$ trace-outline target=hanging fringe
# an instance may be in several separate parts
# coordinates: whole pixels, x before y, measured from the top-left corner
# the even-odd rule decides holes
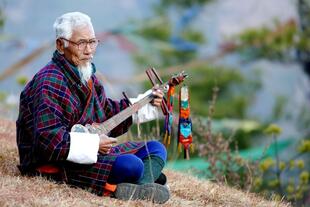
[[[178,143],[178,153],[181,153],[182,151],[182,144],[180,143]]]
[[[140,138],[141,138],[141,131],[139,117],[137,112],[136,116],[137,114],[137,137]]]
[[[193,152],[194,148],[192,142],[192,122],[190,116],[189,95],[189,91],[187,86],[183,85],[180,90],[179,95],[179,115],[178,136],[178,148],[180,153],[181,151],[181,145],[183,145],[184,151],[184,159],[190,159],[189,152]]]
[[[164,144],[167,148],[170,144],[171,140],[172,127],[173,119],[173,103],[174,93],[175,87],[173,86],[169,86],[169,89],[167,93],[167,105],[168,113],[165,118],[165,120],[164,129],[165,133],[163,141]]]

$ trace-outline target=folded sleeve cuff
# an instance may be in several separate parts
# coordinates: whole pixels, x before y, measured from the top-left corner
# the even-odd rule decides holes
[[[99,148],[99,143],[100,139],[98,134],[94,134],[75,132],[70,132],[70,146],[69,153],[67,159],[67,160],[75,163],[84,164],[92,164],[97,162],[97,156]]]

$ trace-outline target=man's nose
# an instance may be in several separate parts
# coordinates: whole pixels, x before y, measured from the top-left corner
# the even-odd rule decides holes
[[[85,48],[84,53],[88,54],[92,53],[93,49],[91,48],[89,43],[88,43]]]

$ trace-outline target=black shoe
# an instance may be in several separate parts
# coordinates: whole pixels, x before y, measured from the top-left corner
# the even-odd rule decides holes
[[[159,177],[158,176],[157,180],[155,180],[155,183],[162,184],[160,185],[165,185],[167,182],[167,178],[165,174],[161,173]]]
[[[114,195],[117,199],[126,200],[146,200],[161,204],[167,202],[170,196],[170,192],[166,186],[154,183],[149,183],[141,185],[134,184],[130,183],[121,183],[119,184],[118,184],[115,192]]]

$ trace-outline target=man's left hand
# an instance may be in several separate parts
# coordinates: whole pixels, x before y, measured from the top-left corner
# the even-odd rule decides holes
[[[153,92],[152,91],[154,98],[151,102],[152,105],[157,107],[161,106],[161,105],[164,95],[163,91],[161,91],[158,87],[158,85],[157,85],[152,88]]]

